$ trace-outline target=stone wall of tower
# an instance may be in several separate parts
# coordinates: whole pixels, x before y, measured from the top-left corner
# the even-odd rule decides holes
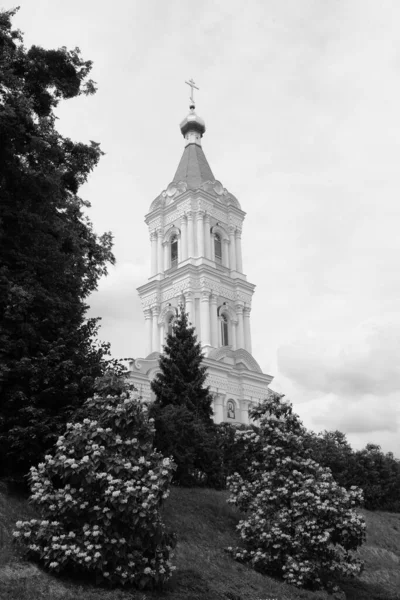
[[[239,207],[224,203],[226,194],[219,198],[198,189],[196,194],[186,190],[171,200],[166,192],[145,219],[149,227],[151,248],[151,275],[147,283],[139,289],[144,311],[148,354],[161,351],[168,328],[169,320],[174,318],[180,303],[184,304],[190,320],[195,327],[206,354],[210,349],[228,345],[234,350],[244,348],[251,353],[251,333],[250,320],[251,302],[254,286],[248,283],[243,271],[241,246],[241,233],[244,215]],[[220,245],[216,240],[217,235]]]

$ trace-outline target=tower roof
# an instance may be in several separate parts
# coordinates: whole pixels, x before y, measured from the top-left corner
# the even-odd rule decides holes
[[[181,181],[186,182],[189,189],[196,189],[200,188],[202,184],[208,181],[214,181],[215,179],[201,146],[196,143],[189,143],[185,148],[176,172],[173,181],[177,183]]]

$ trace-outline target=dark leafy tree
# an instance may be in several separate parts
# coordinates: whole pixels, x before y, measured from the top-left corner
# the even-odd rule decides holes
[[[92,393],[94,379],[102,373],[108,346],[96,343],[97,320],[85,318],[88,307],[84,300],[96,289],[99,278],[107,272],[107,263],[113,263],[111,234],[96,235],[85,212],[90,205],[79,198],[76,193],[97,163],[102,153],[97,143],[76,143],[56,132],[54,110],[61,100],[94,93],[94,84],[88,77],[93,63],[81,59],[79,48],[69,51],[64,47],[50,51],[37,46],[25,49],[20,31],[13,30],[11,21],[15,11],[2,11],[0,17],[0,337],[0,475],[24,474],[54,442],[72,412]]]
[[[307,432],[305,443],[310,448],[312,457],[316,462],[325,467],[330,469],[336,481],[342,486],[348,489],[353,485],[355,485],[353,480],[354,474],[354,453],[346,438],[345,434],[339,431],[328,431],[326,430],[317,434],[313,432]]]
[[[325,431],[318,434],[309,431],[305,437],[305,446],[309,448],[313,459],[321,465],[330,469],[338,484],[349,490],[354,484],[363,490],[365,508],[369,510],[381,510],[396,511],[400,510],[400,462],[390,453],[384,454],[379,446],[370,443],[362,450],[354,451],[347,441],[345,434],[339,431]]]
[[[160,371],[151,384],[156,397],[155,401],[150,408],[150,414],[155,420],[155,447],[166,456],[172,456],[177,467],[174,477],[174,482],[185,486],[202,484],[217,485],[220,472],[215,430],[212,419],[212,399],[209,388],[205,386],[206,368],[202,365],[203,357],[200,344],[197,340],[193,327],[189,326],[187,315],[182,307],[180,313],[174,324],[172,334],[168,335],[163,354],[160,358]]]

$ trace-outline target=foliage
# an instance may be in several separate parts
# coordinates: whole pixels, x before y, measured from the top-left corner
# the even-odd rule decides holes
[[[211,484],[215,479],[217,454],[212,418],[212,398],[208,387],[205,387],[206,367],[202,366],[203,355],[193,327],[189,326],[187,315],[182,307],[180,313],[173,325],[173,332],[167,336],[164,352],[160,357],[160,371],[150,385],[157,398],[150,408],[150,414],[155,420],[155,447],[165,454],[172,456],[177,466],[174,481],[181,485]]]
[[[45,455],[45,462],[31,468],[30,478],[32,494],[31,500],[43,518],[18,523],[14,535],[30,558],[38,560],[54,573],[65,572],[88,574],[98,582],[107,582],[112,585],[133,584],[141,588],[162,585],[170,576],[173,569],[169,559],[175,538],[166,532],[160,516],[160,505],[169,493],[169,486],[174,466],[170,460],[153,451],[152,446],[154,429],[139,398],[130,389],[113,395],[97,395],[87,402],[89,410],[98,414],[95,420],[86,419],[81,423],[68,423],[65,435],[58,438],[54,455]],[[108,376],[108,384],[114,384]]]
[[[254,425],[233,425],[227,422],[223,422],[214,425],[219,464],[218,463],[219,473],[219,488],[226,489],[227,478],[235,473],[239,473],[241,475],[245,475],[248,471],[254,458],[248,453],[246,444],[243,437],[235,435],[239,431],[245,431],[258,432],[258,428]]]
[[[97,163],[102,153],[97,143],[76,143],[56,132],[54,111],[60,101],[95,92],[94,83],[88,78],[92,63],[81,58],[79,49],[46,50],[37,46],[27,49],[23,46],[21,33],[12,29],[11,21],[16,11],[2,11],[0,15],[0,351],[0,454],[3,458],[0,474],[24,474],[52,445],[71,414],[93,391],[93,382],[104,370],[104,361],[109,345],[96,343],[97,319],[84,320],[87,309],[85,299],[96,289],[99,278],[107,272],[107,263],[113,263],[111,234],[107,233],[98,237],[85,213],[89,205],[77,196],[77,192]]]
[[[173,333],[168,335],[159,364],[160,371],[151,383],[151,387],[156,396],[156,404],[161,408],[171,405],[180,406],[185,406],[199,418],[206,423],[212,423],[212,398],[208,389],[205,385],[208,370],[202,365],[203,357],[201,346],[194,332],[195,328],[188,324],[188,317],[182,306],[179,315],[173,324]]]
[[[156,433],[155,442],[156,448],[165,456],[172,456],[177,466],[173,479],[174,483],[185,486],[204,486],[218,488],[222,487],[221,482],[220,455],[217,444],[214,428],[207,425],[185,406],[178,406],[170,405],[159,411],[153,409],[150,414],[154,415]]]
[[[354,452],[354,458],[353,479],[354,483],[363,489],[365,501],[365,508],[372,510],[384,510],[400,512],[400,462],[394,458],[392,453],[383,454],[379,445],[367,444],[366,448]]]
[[[271,394],[262,404],[251,411],[252,418],[260,421],[259,433],[251,431],[237,432],[236,436],[242,439],[247,452],[253,459],[247,473],[243,476],[236,474],[228,478],[228,488],[231,493],[230,502],[249,515],[237,525],[244,548],[229,549],[237,560],[250,563],[257,571],[283,577],[286,581],[299,587],[334,588],[333,577],[340,575],[349,576],[359,574],[363,565],[354,553],[364,540],[365,523],[355,509],[362,501],[361,491],[354,487],[348,492],[335,482],[329,470],[323,468],[309,458],[310,454],[304,447],[305,430],[290,404],[283,402],[279,395]]]
[[[400,462],[394,458],[391,453],[384,454],[379,446],[370,443],[362,450],[354,451],[346,440],[346,436],[339,431],[324,431],[317,435],[312,432],[308,433],[305,440],[306,445],[312,451],[312,455],[315,461],[325,468],[330,468],[335,479],[339,485],[348,489],[354,484],[362,489],[364,498],[364,506],[369,510],[377,510],[400,511]]]

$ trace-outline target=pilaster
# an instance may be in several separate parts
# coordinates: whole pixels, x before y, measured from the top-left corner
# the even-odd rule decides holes
[[[181,220],[181,260],[183,261],[187,259],[188,255],[188,248],[187,229],[188,231],[187,222],[187,217],[186,215],[182,215]]]
[[[146,334],[146,352],[145,356],[148,356],[152,351],[152,312],[150,308],[146,308],[144,311],[145,322]]]
[[[217,301],[217,296],[213,293],[210,298],[211,323],[211,344],[214,348],[218,348],[218,337],[219,333],[218,328]]]
[[[243,273],[242,255],[241,236],[241,231],[238,229],[236,229],[235,233],[235,237],[236,259],[236,270],[241,273]]]
[[[237,349],[243,348],[245,347],[244,342],[244,329],[243,308],[243,304],[239,303],[237,303],[235,309],[236,307],[236,312],[238,320],[237,337]]]
[[[160,310],[159,306],[153,306],[152,309],[152,352],[159,351],[160,351],[159,338],[158,322],[158,318],[160,311]]]
[[[157,235],[156,231],[152,231],[150,235],[151,245],[151,275],[153,276],[157,274]]]
[[[200,210],[196,213],[197,231],[197,257],[204,257],[204,211]]]
[[[235,271],[237,267],[236,266],[236,258],[235,227],[230,225],[229,230],[229,266],[232,271]]]
[[[158,229],[157,230],[157,273],[162,273],[164,269],[163,260],[163,249],[162,245],[163,241],[163,232],[161,228],[160,228]]]
[[[187,216],[187,221],[188,249],[188,258],[193,258],[194,256],[194,226],[193,213],[188,211]]]
[[[202,346],[210,346],[210,292],[204,289],[201,294],[200,311],[200,318],[201,336]]]
[[[204,222],[204,233],[205,253],[205,257],[209,259],[211,259],[211,244],[210,219],[210,215],[209,213],[205,213]]]
[[[251,355],[252,351],[252,347],[251,332],[250,321],[251,307],[246,305],[243,310],[244,322],[244,342],[245,348]]]

